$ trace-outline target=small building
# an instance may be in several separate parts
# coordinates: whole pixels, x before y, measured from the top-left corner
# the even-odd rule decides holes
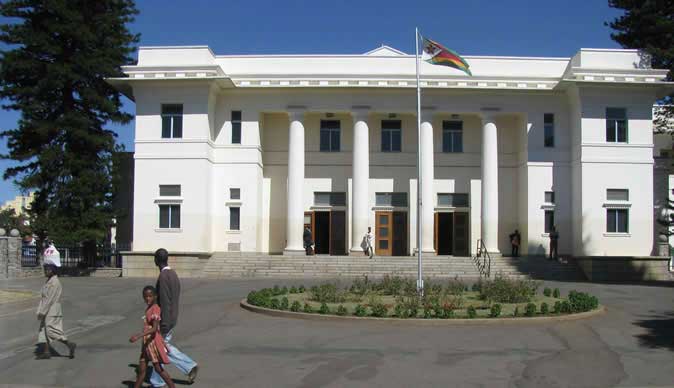
[[[466,256],[475,253],[478,239],[493,253],[510,251],[509,234],[518,228],[522,237],[521,254],[537,255],[546,253],[553,224],[559,232],[559,254],[574,256],[645,256],[657,253],[654,225],[654,173],[652,107],[656,99],[673,92],[672,84],[664,81],[668,70],[651,68],[646,56],[637,50],[581,49],[571,58],[467,56],[473,77],[447,67],[421,63],[422,102],[420,140],[417,135],[415,57],[385,46],[360,55],[216,55],[206,46],[140,48],[136,65],[124,67],[126,77],[108,80],[136,102],[133,202],[133,250],[143,253],[163,246],[170,251],[209,254],[214,252],[303,253],[303,230],[310,227],[317,254],[362,254],[361,241],[369,226],[376,233],[376,255],[412,255],[418,247],[428,254]],[[422,213],[417,215],[417,145],[421,142]],[[416,226],[422,222],[423,241],[417,241]]]

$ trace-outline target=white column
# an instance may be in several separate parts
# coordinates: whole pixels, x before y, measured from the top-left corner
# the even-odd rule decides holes
[[[303,222],[304,216],[302,195],[304,187],[305,151],[304,150],[304,127],[302,121],[304,110],[301,109],[289,110],[290,119],[289,132],[288,165],[287,192],[286,244],[284,251],[285,255],[304,254],[303,241]]]
[[[352,170],[352,210],[351,215],[352,225],[351,252],[363,252],[360,244],[367,230],[370,217],[369,202],[369,189],[368,185],[369,181],[369,131],[367,120],[369,109],[353,109],[354,124],[353,135]]]
[[[482,144],[481,167],[482,180],[481,199],[481,237],[488,252],[497,254],[500,253],[498,247],[498,215],[499,211],[498,200],[498,160],[497,129],[493,116],[484,116],[482,124]]]
[[[434,253],[434,209],[435,205],[434,196],[434,156],[433,137],[432,116],[431,112],[422,112],[420,131],[421,157],[421,199],[422,203],[421,210],[420,219],[422,223],[422,239],[421,244],[422,252]]]

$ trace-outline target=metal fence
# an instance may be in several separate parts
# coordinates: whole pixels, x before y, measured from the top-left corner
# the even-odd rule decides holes
[[[105,267],[122,268],[122,257],[120,252],[130,250],[131,247],[126,245],[97,245],[94,252],[93,248],[89,252],[81,245],[57,245],[56,247],[60,254],[61,266],[64,268],[70,268]],[[41,255],[36,246],[24,245],[22,248],[22,255],[21,262],[23,267],[34,267],[40,264]]]

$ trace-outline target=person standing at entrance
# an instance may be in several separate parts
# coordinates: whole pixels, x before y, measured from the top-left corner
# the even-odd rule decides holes
[[[369,228],[368,226],[368,231],[364,237],[366,244],[366,254],[370,257],[368,258],[372,259],[374,252],[374,250],[375,238],[370,226]]]
[[[304,231],[303,235],[303,239],[305,251],[307,256],[309,255],[313,255],[312,244],[313,246],[312,237],[312,233],[309,227],[307,226]]]
[[[550,242],[549,256],[549,260],[556,260],[558,257],[558,244],[559,234],[556,228],[557,227],[553,225],[549,234]]]
[[[514,233],[510,234],[511,250],[511,256],[514,257],[519,257],[519,249],[521,240],[521,236],[518,230],[515,230]]]
[[[38,335],[38,350],[37,359],[49,359],[51,355],[50,343],[54,341],[59,341],[66,345],[69,350],[69,358],[74,359],[76,344],[68,340],[64,332],[62,322],[63,317],[61,303],[62,287],[57,275],[56,276],[57,267],[60,267],[60,259],[55,259],[45,256],[44,267],[44,272],[47,280],[41,291],[41,299],[37,311],[37,318],[40,323]]]
[[[166,249],[160,248],[155,252],[154,259],[156,265],[160,270],[160,274],[157,281],[156,287],[158,298],[157,303],[161,309],[160,332],[165,342],[168,352],[168,356],[171,363],[183,373],[186,374],[190,383],[194,382],[196,378],[198,370],[198,365],[189,357],[172,344],[172,335],[178,319],[180,294],[181,288],[179,279],[175,271],[168,266],[168,253]],[[150,381],[153,387],[161,387],[165,385],[165,382],[157,371],[153,369]]]

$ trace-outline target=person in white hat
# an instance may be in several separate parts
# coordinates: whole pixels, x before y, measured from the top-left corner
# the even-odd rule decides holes
[[[53,341],[60,341],[68,347],[69,353],[69,358],[74,359],[76,344],[68,340],[64,332],[62,322],[63,317],[61,303],[62,287],[57,275],[57,268],[61,266],[60,259],[57,250],[55,254],[45,255],[43,267],[47,280],[41,291],[41,299],[37,311],[37,318],[40,322],[40,326],[38,334],[38,342],[37,359],[49,359],[51,356],[50,343]],[[49,248],[53,248],[53,244],[49,244]]]

